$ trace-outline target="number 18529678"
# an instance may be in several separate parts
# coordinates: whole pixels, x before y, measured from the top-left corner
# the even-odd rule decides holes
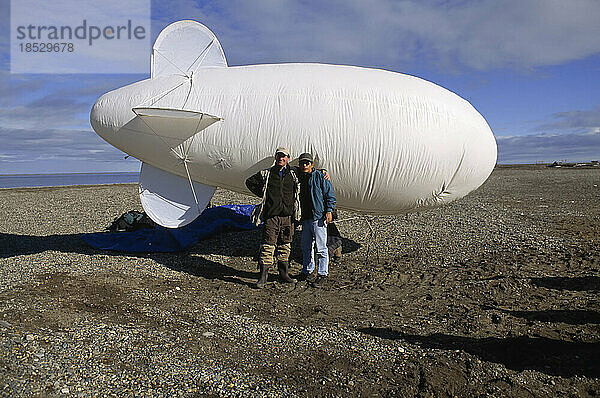
[[[47,43],[43,42],[39,43],[35,42],[30,42],[26,43],[20,43],[20,51],[23,52],[74,52],[74,44],[65,42],[59,43]]]

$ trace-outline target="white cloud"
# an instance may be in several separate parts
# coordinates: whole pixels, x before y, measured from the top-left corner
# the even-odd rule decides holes
[[[402,2],[400,6],[401,23],[406,26],[406,30],[422,41],[424,50],[431,60],[438,59],[448,61],[455,59],[459,63],[475,69],[485,69],[506,67],[525,68],[558,64],[587,57],[600,51],[600,42],[596,39],[600,33],[598,18],[600,14],[600,2],[593,0],[515,0],[499,2],[494,0],[460,2],[456,5],[441,6],[430,3]]]
[[[0,70],[0,105],[3,107],[14,106],[15,100],[25,94],[29,94],[42,88],[44,84],[43,80],[39,79],[34,79],[27,77],[24,75],[12,75],[8,72]]]
[[[443,1],[343,0],[307,4],[301,1],[236,0],[225,2],[210,2],[201,6],[191,1],[181,1],[170,11],[166,4],[157,7],[166,14],[160,22],[164,24],[178,18],[192,18],[204,23],[217,34],[229,59],[237,63],[309,61],[404,67],[415,61],[423,60],[440,68],[469,68],[480,70],[499,68],[529,69],[541,66],[559,64],[583,58],[600,52],[600,26],[598,22],[600,3],[596,0],[508,0],[500,2],[493,0]]]
[[[83,119],[78,116],[84,108],[79,100],[63,99],[55,102],[41,103],[36,103],[35,105],[17,106],[10,108],[0,108],[0,127],[16,129],[22,128],[31,129],[68,128],[75,125],[82,127],[89,124],[87,118]]]
[[[132,76],[116,76],[92,75],[83,77],[68,75],[14,75],[0,70],[0,127],[37,129],[62,128],[68,129],[89,127],[89,112],[95,100],[104,93],[132,82]]]
[[[139,161],[130,157],[126,160],[124,153],[105,142],[92,131],[80,130],[67,130],[47,129],[43,130],[9,129],[0,127],[0,147],[2,151],[0,155],[0,174],[15,173],[95,172],[126,171],[139,171]]]
[[[0,127],[0,147],[2,147],[2,161],[12,162],[21,161],[33,161],[49,159],[67,160],[117,162],[123,159],[125,155],[120,151],[106,143],[92,131],[80,130],[69,130],[47,129],[40,130],[4,128]]]
[[[540,131],[569,132],[589,133],[592,134],[600,132],[600,104],[593,109],[589,110],[575,110],[560,112],[553,114],[551,120],[548,121],[535,128]]]
[[[552,162],[557,160],[578,161],[600,160],[600,133],[583,133],[581,134],[541,134],[521,136],[502,136],[496,137],[498,148],[498,163],[521,163],[544,162]]]
[[[551,162],[556,160],[579,161],[600,160],[600,104],[593,109],[575,110],[554,113],[545,121],[539,123],[530,130],[536,133],[527,135],[502,135],[496,136],[498,147],[498,153],[499,163],[531,163],[536,161]]]
[[[0,160],[6,160],[15,159],[18,157],[15,155],[8,155],[0,153]]]

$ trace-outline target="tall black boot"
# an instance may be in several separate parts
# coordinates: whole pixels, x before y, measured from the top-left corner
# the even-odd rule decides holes
[[[289,265],[289,261],[278,261],[278,269],[281,280],[285,283],[296,283],[297,281],[296,279],[292,279],[288,274]]]
[[[258,281],[256,285],[256,288],[260,289],[264,288],[267,282],[268,277],[268,273],[270,266],[271,265],[266,265],[260,262],[259,261],[260,272],[260,276]]]

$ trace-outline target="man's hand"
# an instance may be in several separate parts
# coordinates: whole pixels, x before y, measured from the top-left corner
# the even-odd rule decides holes
[[[322,170],[323,175],[325,179],[325,180],[330,181],[330,176],[327,170]]]
[[[327,212],[325,216],[325,220],[327,224],[331,223],[332,221],[332,212]]]

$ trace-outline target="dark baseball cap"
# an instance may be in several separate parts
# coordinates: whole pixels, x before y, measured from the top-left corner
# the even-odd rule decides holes
[[[299,162],[306,161],[310,161],[308,162],[314,163],[313,156],[309,153],[302,153],[299,158]]]

